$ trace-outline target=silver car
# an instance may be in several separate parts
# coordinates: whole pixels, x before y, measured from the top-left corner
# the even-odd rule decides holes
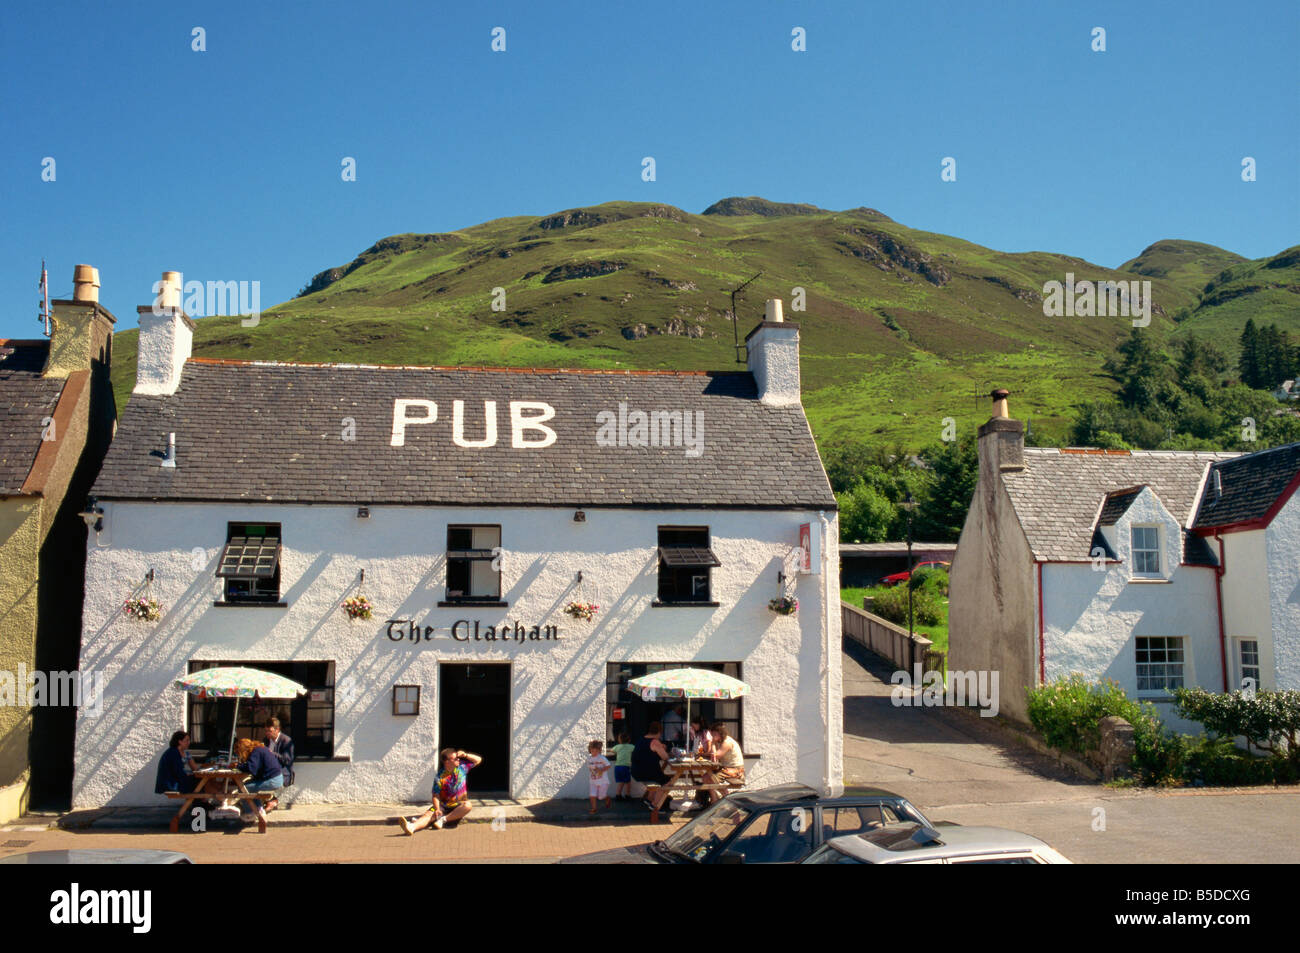
[[[1037,838],[1018,832],[992,827],[974,827],[940,824],[933,827],[917,824],[895,824],[877,830],[834,838],[828,841],[802,862],[810,864],[1068,864],[1073,863]]]

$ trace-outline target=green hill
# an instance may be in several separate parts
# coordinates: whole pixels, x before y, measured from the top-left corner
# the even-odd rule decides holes
[[[912,230],[867,207],[838,212],[753,198],[723,199],[698,216],[670,206],[619,201],[537,217],[504,218],[448,233],[397,235],[378,241],[352,261],[313,276],[299,296],[265,311],[257,328],[244,328],[237,317],[199,319],[193,352],[198,356],[319,362],[721,369],[737,365],[728,291],[761,272],[739,299],[739,340],[761,319],[766,297],[784,298],[789,319],[801,321],[804,403],[818,439],[886,439],[918,446],[938,438],[948,416],[968,435],[989,415],[984,395],[996,385],[1010,388],[1014,413],[1032,419],[1035,430],[1061,430],[1078,402],[1112,393],[1115,385],[1100,369],[1102,360],[1130,330],[1129,318],[1047,317],[1041,295],[1047,281],[1151,278],[1155,329],[1171,331],[1173,311],[1196,306],[1203,276],[1255,265],[1212,246],[1162,241],[1119,271],[1049,252],[1003,253],[944,235]],[[120,406],[124,406],[135,375],[134,331],[119,335],[113,376]],[[1208,321],[1230,302],[1248,303],[1257,292],[1197,306],[1192,319]],[[795,309],[796,288],[805,289],[805,311]]]
[[[1253,318],[1257,326],[1275,324],[1295,337],[1300,330],[1300,244],[1265,259],[1240,261],[1224,269],[1204,284],[1196,304],[1181,319],[1175,336],[1196,333],[1217,340],[1233,362],[1237,359],[1240,335],[1248,318]]]

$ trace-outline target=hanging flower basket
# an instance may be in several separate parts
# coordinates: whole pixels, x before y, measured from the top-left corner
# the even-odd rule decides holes
[[[563,611],[577,619],[588,621],[592,621],[597,611],[600,607],[595,604],[575,601],[569,603],[565,606]]]
[[[363,619],[371,619],[373,611],[373,607],[367,596],[359,595],[344,600],[343,607],[350,620]]]
[[[777,614],[786,615],[792,615],[797,612],[799,604],[797,598],[787,596],[769,600],[769,609]]]
[[[162,612],[161,607],[156,599],[145,597],[132,597],[125,602],[123,610],[125,614],[139,620],[148,622],[157,621],[161,616]]]

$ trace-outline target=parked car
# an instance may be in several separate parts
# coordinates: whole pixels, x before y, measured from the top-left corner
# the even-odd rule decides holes
[[[0,864],[162,864],[192,864],[191,859],[183,853],[173,851],[146,849],[86,848],[32,851],[0,857]]]
[[[831,839],[801,862],[812,864],[901,864],[905,863],[948,864],[1069,864],[1073,862],[1037,838],[1018,832],[992,827],[969,827],[954,825],[905,824]]]
[[[836,798],[822,797],[816,790],[797,783],[759,790],[734,793],[713,805],[667,838],[653,843],[596,852],[565,859],[560,863],[677,864],[799,863],[827,840],[840,835],[859,833],[902,823],[930,826],[920,811],[904,798],[881,789],[853,788]]]
[[[924,561],[914,566],[913,573],[928,570],[941,569],[948,571],[952,563],[941,561]],[[885,576],[881,579],[880,584],[886,586],[892,586],[906,581],[910,576],[906,570]]]

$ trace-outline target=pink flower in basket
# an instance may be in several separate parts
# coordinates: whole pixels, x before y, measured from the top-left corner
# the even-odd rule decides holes
[[[588,621],[592,621],[596,612],[600,607],[598,605],[575,601],[569,603],[565,606],[563,611],[577,619]]]
[[[372,617],[373,607],[367,596],[354,596],[343,601],[343,608],[351,620],[360,619],[368,619]]]
[[[142,621],[157,621],[161,616],[161,607],[157,600],[140,597],[134,597],[125,601],[123,610],[125,614]]]

